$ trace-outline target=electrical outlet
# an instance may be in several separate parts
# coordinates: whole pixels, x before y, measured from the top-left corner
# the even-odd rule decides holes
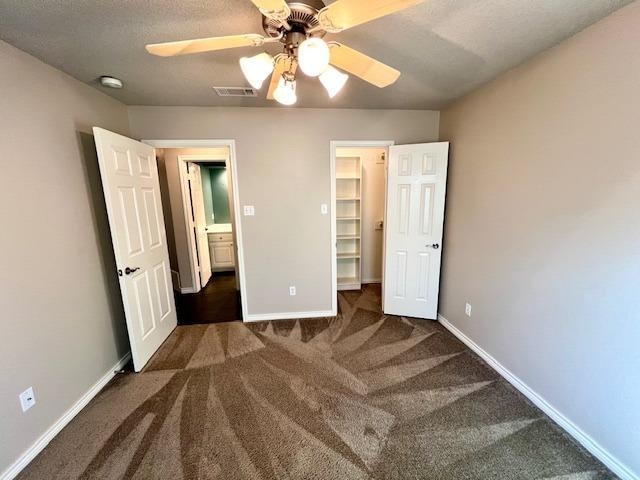
[[[466,303],[465,306],[465,314],[469,317],[471,317],[472,307],[469,303]]]
[[[23,412],[25,412],[29,409],[34,406],[36,402],[34,392],[32,387],[30,387],[20,394],[19,397],[21,405]]]
[[[326,204],[321,204],[321,214],[325,215],[328,214],[328,205]]]
[[[291,296],[295,296],[296,294],[296,287],[294,286],[290,286],[289,289],[289,295]]]

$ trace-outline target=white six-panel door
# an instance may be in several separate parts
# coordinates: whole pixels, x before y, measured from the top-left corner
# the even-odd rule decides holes
[[[389,150],[385,240],[384,301],[384,313],[430,319],[437,319],[439,286],[448,156],[449,142],[391,146]]]
[[[102,181],[126,318],[135,371],[140,371],[163,342],[176,326],[177,320],[172,287],[165,229],[161,201],[155,150],[151,147],[123,136],[95,127],[94,132]]]

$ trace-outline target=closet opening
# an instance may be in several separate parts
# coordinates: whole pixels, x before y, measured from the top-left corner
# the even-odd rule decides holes
[[[332,223],[333,289],[332,310],[337,314],[337,292],[367,288],[383,289],[384,253],[384,233],[388,147],[394,144],[390,141],[338,142],[331,142]]]

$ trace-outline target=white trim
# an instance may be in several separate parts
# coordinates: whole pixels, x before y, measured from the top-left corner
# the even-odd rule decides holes
[[[180,285],[180,279],[179,272],[172,269],[171,270],[172,286],[175,291],[179,291],[181,290]]]
[[[192,294],[197,293],[194,287],[184,287],[179,290],[181,294]]]
[[[331,265],[332,285],[331,293],[332,297],[331,302],[331,316],[337,315],[337,294],[338,290],[337,283],[337,248],[336,225],[336,190],[335,186],[336,180],[336,172],[335,168],[336,160],[336,149],[344,147],[348,148],[353,147],[386,148],[386,158],[388,158],[388,148],[394,145],[395,141],[338,141],[332,140],[330,143],[330,160],[331,216],[330,234],[331,236],[331,251],[332,261]],[[384,263],[384,251],[383,253],[383,265]]]
[[[382,278],[368,278],[366,279],[362,279],[361,283],[363,284],[372,283],[382,283]]]
[[[547,415],[592,454],[623,480],[640,480],[640,476],[634,473],[614,456],[552,405],[520,379],[501,364],[492,356],[444,317],[438,313],[438,321],[448,330],[477,354],[506,380],[524,395]]]
[[[10,480],[16,477],[50,442],[107,384],[131,359],[131,354],[130,352],[125,355],[112,367],[55,422],[11,465],[0,475],[0,480]]]
[[[142,139],[141,142],[157,148],[212,148],[228,146],[233,143],[234,145],[236,140],[230,139],[198,139],[188,140],[180,139],[166,140]]]
[[[142,142],[157,148],[213,148],[225,146],[229,148],[229,156],[230,168],[232,176],[234,213],[234,229],[236,248],[238,259],[238,274],[240,287],[243,321],[248,316],[247,311],[247,295],[242,230],[240,204],[240,192],[238,186],[238,173],[235,140],[229,139],[222,139],[216,140],[212,139],[210,140],[141,140]]]
[[[293,312],[266,314],[252,314],[246,315],[244,321],[247,322],[254,322],[276,320],[298,319],[307,318],[319,318],[336,316],[332,311],[328,310],[324,311]]]

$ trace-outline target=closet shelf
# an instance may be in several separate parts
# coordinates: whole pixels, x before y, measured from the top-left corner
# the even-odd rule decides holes
[[[362,240],[361,228],[362,224],[362,187],[363,177],[361,156],[341,156],[337,154],[335,166],[335,189],[337,234],[336,239],[337,281],[339,290],[356,290],[361,288],[361,251],[360,244]]]

